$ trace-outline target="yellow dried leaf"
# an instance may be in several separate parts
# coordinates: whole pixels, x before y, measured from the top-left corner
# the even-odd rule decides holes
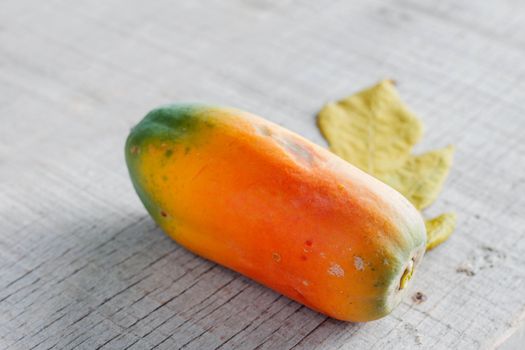
[[[377,177],[397,190],[413,203],[416,208],[421,209],[428,207],[435,200],[442,189],[443,184],[448,175],[452,163],[454,150],[454,146],[449,146],[442,149],[432,151],[416,156],[411,155],[403,165],[398,168],[388,172],[377,174]]]
[[[401,101],[392,81],[384,80],[377,85],[335,103],[330,103],[321,110],[318,116],[318,124],[322,133],[327,140],[331,150],[342,158],[372,175],[393,170],[404,164],[409,156],[413,146],[418,142],[422,135],[422,125],[418,119]]]
[[[456,225],[456,214],[452,212],[442,214],[432,219],[426,220],[425,224],[427,232],[427,244],[426,249],[427,251],[432,249],[439,245],[448,239],[454,230]]]

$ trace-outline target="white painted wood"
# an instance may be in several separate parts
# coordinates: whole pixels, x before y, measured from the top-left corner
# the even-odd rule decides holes
[[[0,348],[5,349],[291,349],[452,349],[487,349],[505,343],[525,315],[525,95],[525,3],[519,0],[491,1],[327,1],[149,1],[51,1],[3,0],[0,7]],[[424,120],[427,131],[421,150],[453,143],[458,147],[454,169],[442,195],[428,214],[454,209],[459,213],[459,227],[449,242],[427,255],[413,285],[413,293],[422,292],[428,299],[420,304],[408,298],[389,317],[367,324],[343,323],[324,317],[237,274],[195,256],[175,244],[153,225],[132,189],[123,160],[123,144],[130,127],[155,105],[175,101],[202,101],[247,109],[277,122],[323,145],[314,123],[315,114],[326,101],[340,98],[385,77],[397,79],[403,97]]]

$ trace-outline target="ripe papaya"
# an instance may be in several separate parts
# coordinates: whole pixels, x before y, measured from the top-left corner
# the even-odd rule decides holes
[[[266,120],[246,112],[230,108],[191,104],[176,104],[155,109],[133,128],[126,142],[125,154],[131,180],[144,206],[159,226],[178,243],[196,254],[239,272],[313,309],[337,319],[351,321],[368,321],[385,316],[398,304],[415,269],[423,257],[426,241],[425,225],[418,211],[398,192],[336,156],[302,137]]]

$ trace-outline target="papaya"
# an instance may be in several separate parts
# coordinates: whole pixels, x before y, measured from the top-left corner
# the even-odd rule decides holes
[[[310,308],[340,320],[362,322],[380,318],[390,313],[401,300],[425,252],[426,232],[422,217],[410,202],[395,190],[323,148],[280,126],[247,112],[231,108],[192,104],[175,104],[153,109],[131,131],[125,144],[125,157],[132,183],[146,209],[163,231],[181,245],[194,253],[240,273]]]

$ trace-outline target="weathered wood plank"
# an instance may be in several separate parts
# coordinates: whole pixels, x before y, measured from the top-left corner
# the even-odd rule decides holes
[[[0,348],[12,349],[238,349],[463,348],[491,348],[504,342],[525,318],[525,217],[525,145],[522,140],[525,133],[525,37],[525,4],[517,0],[492,2],[412,0],[314,3],[305,1],[145,2],[119,0],[35,3],[27,1],[7,0],[0,3],[0,287]],[[406,101],[422,116],[428,131],[420,150],[452,143],[458,147],[455,165],[444,192],[428,215],[452,209],[459,213],[458,230],[446,245],[427,255],[412,289],[426,295],[424,303],[407,298],[391,316],[368,324],[345,323],[329,319],[243,277],[195,256],[177,245],[156,228],[139,203],[126,174],[122,146],[130,127],[155,105],[173,101],[204,101],[249,109],[324,145],[313,120],[322,103],[339,98],[385,77],[395,78]]]

